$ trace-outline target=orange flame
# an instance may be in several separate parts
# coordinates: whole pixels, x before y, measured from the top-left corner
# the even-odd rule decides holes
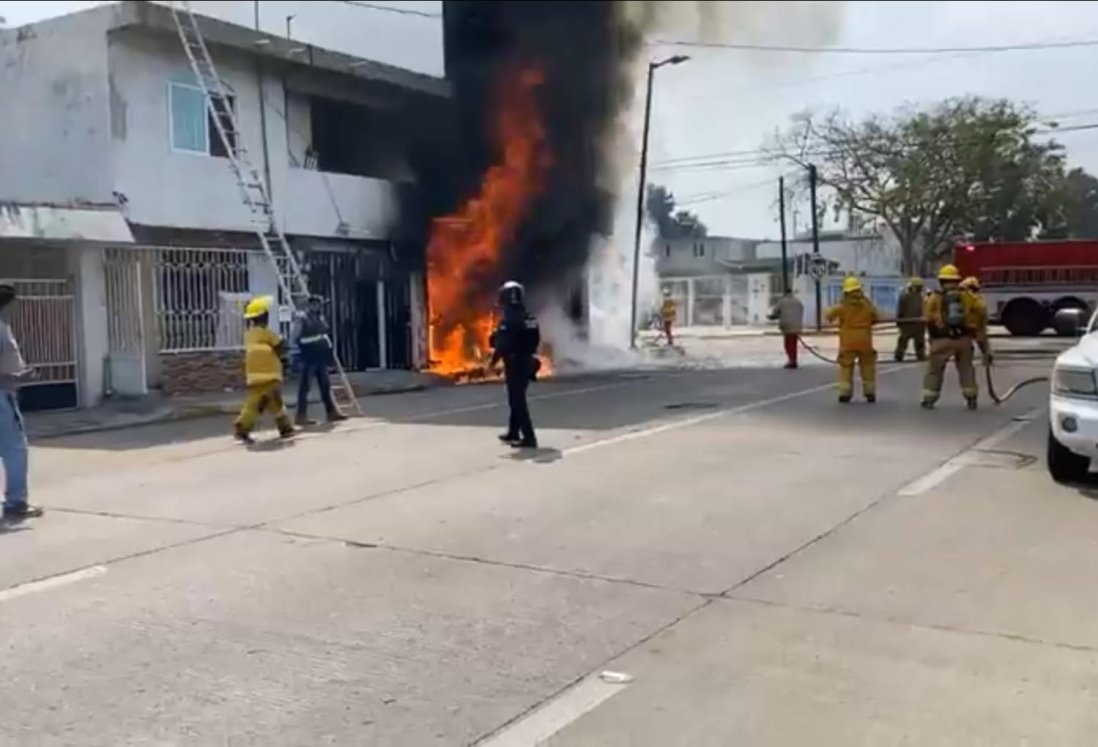
[[[498,159],[483,175],[479,194],[467,201],[456,214],[435,220],[427,250],[430,325],[429,344],[431,370],[446,374],[467,374],[479,370],[482,376],[490,354],[489,338],[493,327],[494,292],[480,298],[476,289],[489,288],[497,278],[501,249],[513,238],[532,201],[542,190],[546,171],[551,163],[536,97],[544,76],[537,67],[525,67],[504,76],[498,88],[494,130]]]

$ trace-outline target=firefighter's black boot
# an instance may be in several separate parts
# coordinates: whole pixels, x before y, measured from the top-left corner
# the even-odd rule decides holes
[[[865,397],[867,403],[875,403],[876,401],[876,395],[874,394],[866,394]]]
[[[973,411],[977,410],[978,406],[977,399],[975,398],[967,398],[966,405],[968,410]]]
[[[853,396],[846,394],[848,395],[840,395],[838,398],[838,402],[841,404],[846,404],[851,402]]]

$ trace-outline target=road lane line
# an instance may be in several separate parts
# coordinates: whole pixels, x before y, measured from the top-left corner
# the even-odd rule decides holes
[[[107,573],[108,569],[103,565],[97,565],[76,571],[62,574],[22,584],[0,591],[0,602],[6,601],[26,595],[101,576]]]
[[[1036,416],[1043,412],[1044,407],[1038,407],[1028,412],[997,430],[990,435],[979,441],[930,472],[910,482],[898,491],[898,496],[914,496],[923,494],[934,488],[970,464],[971,457],[976,452],[992,448],[1005,441],[1029,425]]]
[[[643,429],[632,431],[563,450],[563,455],[571,455],[628,441],[696,425],[730,415],[741,414],[782,402],[835,388],[834,381],[821,385],[731,407],[689,418],[680,419]],[[888,375],[892,371],[880,372],[880,375]]]
[[[474,747],[535,747],[597,707],[610,698],[626,689],[629,684],[613,684],[604,681],[596,674],[585,678],[502,731],[477,742]]]

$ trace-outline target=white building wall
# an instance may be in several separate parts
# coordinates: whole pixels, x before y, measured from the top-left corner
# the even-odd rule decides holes
[[[251,223],[226,159],[172,150],[170,122],[169,82],[194,79],[179,43],[168,36],[156,37],[128,30],[112,34],[110,42],[110,69],[115,105],[124,110],[124,126],[116,129],[112,144],[115,188],[126,196],[129,220],[140,224],[222,230],[249,230]],[[262,172],[262,139],[258,115],[259,91],[255,73],[232,59],[217,60],[219,73],[236,98],[240,143],[249,150],[256,167]]]
[[[0,101],[4,101],[0,142],[0,201],[65,203],[79,201],[103,204],[113,202],[109,146],[110,132],[106,31],[110,15],[91,11],[12,30],[0,30]]]
[[[113,33],[109,47],[115,105],[124,111],[125,127],[117,129],[113,143],[115,186],[128,199],[128,218],[138,224],[217,230],[252,230],[250,215],[244,205],[227,159],[173,150],[171,141],[169,83],[190,79],[190,67],[179,44],[170,37],[158,37],[132,31]],[[301,168],[310,136],[309,98],[285,92],[281,77],[264,70],[261,113],[260,72],[256,59],[214,47],[212,52],[219,74],[235,97],[239,142],[247,149],[251,163],[266,179],[262,122],[266,120],[266,140],[271,196],[284,231],[291,234],[361,238],[384,238],[397,209],[394,186],[387,181],[339,174],[325,174]]]
[[[95,407],[101,402],[105,388],[105,368],[108,364],[109,347],[105,276],[102,249],[78,244],[70,247],[68,251],[68,264],[71,275],[75,280],[78,334],[77,351],[80,375],[79,386],[81,407]]]
[[[899,275],[901,262],[899,245],[889,237],[860,237],[840,240],[823,240],[819,242],[820,254],[829,260],[839,263],[839,273],[848,272],[871,275]],[[756,249],[758,259],[776,259],[781,257],[781,242],[768,241],[759,244]],[[788,241],[787,252],[790,262],[796,255],[813,253],[813,246],[810,240]]]

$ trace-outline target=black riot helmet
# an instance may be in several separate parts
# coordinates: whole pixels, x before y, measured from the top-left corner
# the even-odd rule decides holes
[[[499,301],[501,306],[522,306],[524,303],[524,289],[522,285],[515,281],[507,281],[499,288]]]

